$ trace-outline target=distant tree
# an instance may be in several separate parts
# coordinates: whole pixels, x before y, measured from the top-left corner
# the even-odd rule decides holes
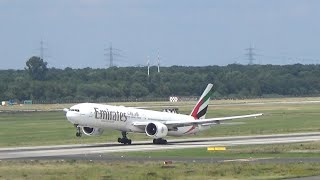
[[[45,62],[39,57],[33,56],[26,62],[26,66],[28,66],[24,69],[26,69],[33,80],[44,80],[46,76],[46,74],[48,70],[47,66],[47,62]]]
[[[136,82],[132,84],[131,89],[131,95],[134,97],[139,98],[145,96],[149,93],[147,88],[143,86],[139,83]]]
[[[88,101],[92,100],[105,101],[109,99],[156,97],[167,97],[171,95],[182,96],[200,96],[207,83],[213,83],[215,92],[213,97],[218,98],[241,98],[264,97],[299,96],[320,96],[320,65],[303,65],[299,64],[293,65],[244,65],[234,64],[223,66],[187,67],[182,66],[162,67],[160,73],[157,73],[156,67],[151,67],[151,72],[149,77],[145,67],[114,67],[106,69],[94,69],[90,68],[78,69],[74,69],[70,68],[60,69],[52,67],[48,69],[47,63],[38,57],[31,57],[26,63],[26,70],[0,70],[0,100],[13,99],[22,100],[26,99],[56,101],[54,100],[83,101]]]

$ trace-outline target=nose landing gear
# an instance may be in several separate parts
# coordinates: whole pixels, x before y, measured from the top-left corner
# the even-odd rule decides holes
[[[81,137],[82,135],[82,133],[79,126],[77,125],[75,125],[76,129],[77,129],[76,136],[77,137]]]

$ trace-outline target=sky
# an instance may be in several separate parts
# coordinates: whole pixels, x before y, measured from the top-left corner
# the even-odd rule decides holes
[[[49,67],[64,68],[68,67],[75,68],[106,68],[109,64],[109,60],[106,55],[111,43],[113,47],[120,56],[114,56],[114,64],[118,66],[145,66],[149,57],[151,65],[155,65],[159,54],[161,65],[166,66],[179,65],[188,66],[225,65],[235,63],[248,64],[247,48],[254,47],[254,64],[289,64],[298,63],[307,64],[320,63],[320,10],[320,1],[314,0],[205,0],[198,1],[192,0],[76,0],[0,0],[0,69],[23,69],[27,60],[33,56],[40,56],[40,42],[43,41],[43,57]]]

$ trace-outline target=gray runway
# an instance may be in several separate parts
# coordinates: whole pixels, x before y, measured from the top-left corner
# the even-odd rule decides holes
[[[168,139],[168,145],[155,145],[150,142],[152,141],[137,141],[130,145],[126,145],[115,143],[86,144],[47,146],[26,147],[4,148],[0,148],[0,160],[11,159],[82,159],[86,160],[91,159],[105,159],[118,160],[127,159],[129,158],[117,157],[109,155],[107,153],[118,152],[143,151],[164,150],[194,148],[213,146],[231,146],[242,145],[265,144],[289,143],[319,141],[320,139],[320,133],[297,133],[293,134],[264,135],[256,136],[241,136],[229,137],[207,138],[183,139]],[[213,161],[221,161],[226,159],[210,159]],[[134,158],[131,160],[139,160],[139,158]],[[195,159],[187,159],[187,161],[192,161]],[[201,162],[201,158],[197,160]],[[320,159],[315,160],[320,162]]]

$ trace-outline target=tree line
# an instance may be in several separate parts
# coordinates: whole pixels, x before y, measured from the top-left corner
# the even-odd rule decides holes
[[[104,69],[95,69],[89,68],[77,69],[67,68],[63,69],[51,68],[47,68],[47,63],[38,57],[32,57],[27,61],[25,70],[0,70],[0,100],[7,100],[12,99],[21,101],[25,100],[54,101],[52,100],[67,101],[77,101],[98,100],[119,99],[160,98],[166,98],[171,95],[178,96],[199,96],[202,92],[208,83],[213,83],[215,91],[213,95],[214,98],[245,98],[266,97],[289,96],[316,96],[320,94],[320,65],[304,65],[300,64],[288,65],[246,65],[232,64],[225,66],[214,66],[192,67],[181,66],[161,67],[161,72],[157,73],[157,67],[151,67],[150,72],[150,76],[148,76],[146,67],[115,67]]]

